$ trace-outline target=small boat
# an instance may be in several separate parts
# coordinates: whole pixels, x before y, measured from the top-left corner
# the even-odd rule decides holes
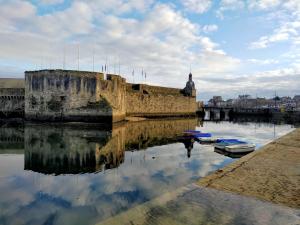
[[[202,138],[197,138],[198,142],[200,142],[200,144],[209,144],[216,143],[218,139],[217,138],[207,137],[200,137]]]
[[[255,150],[255,145],[253,144],[235,144],[237,145],[233,145],[227,146],[225,147],[225,151],[232,153],[242,153],[251,152]]]
[[[194,136],[196,138],[208,138],[212,136],[210,133],[196,133],[191,136]]]
[[[237,140],[239,139],[218,139],[216,143],[215,144],[215,148],[223,150],[225,150],[225,147],[233,145],[236,145],[247,144],[249,143],[242,141]]]

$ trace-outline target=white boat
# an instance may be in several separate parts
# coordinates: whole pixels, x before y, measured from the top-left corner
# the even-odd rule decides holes
[[[255,145],[253,144],[235,144],[237,145],[233,145],[225,146],[225,149],[224,150],[231,153],[240,153],[251,152],[255,150]]]

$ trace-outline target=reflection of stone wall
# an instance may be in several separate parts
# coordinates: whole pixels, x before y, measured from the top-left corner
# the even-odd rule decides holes
[[[113,126],[112,130],[101,127],[92,127],[83,123],[70,125],[64,124],[41,125],[25,124],[25,127],[6,127],[4,126],[0,128],[0,154],[7,153],[15,153],[20,149],[22,154],[25,148],[25,153],[24,157],[25,163],[25,169],[48,174],[71,174],[89,172],[96,172],[105,169],[110,169],[118,167],[124,161],[125,155],[125,150],[133,150],[146,149],[147,147],[163,145],[177,142],[177,136],[181,135],[184,130],[196,128],[197,123],[197,119],[188,119],[156,120],[149,120],[117,124]]]
[[[124,126],[120,126],[113,129],[109,140],[103,147],[99,146],[96,150],[96,161],[98,162],[97,167],[97,171],[101,170],[98,165],[104,165],[106,170],[107,169],[117,168],[120,164],[124,162],[124,157],[125,157],[124,153],[125,149],[125,128]]]
[[[118,166],[124,159],[124,149],[121,144],[117,145],[113,143],[116,143],[123,138],[120,135],[121,131],[112,133],[107,131],[92,129],[85,130],[85,129],[70,127],[62,127],[26,126],[25,131],[25,169],[48,174],[69,174],[92,172],[100,171],[103,168],[113,168]]]
[[[198,119],[194,118],[189,119],[185,118],[183,119],[176,119],[164,120],[160,119],[152,120],[148,120],[136,122],[130,122],[126,124],[126,150],[135,149],[144,149],[151,146],[160,145],[177,142],[177,136],[182,135],[182,132],[189,129],[195,129]]]
[[[24,129],[21,127],[9,127],[3,126],[5,127],[0,127],[0,154],[8,154],[6,153],[13,154],[18,154],[23,153],[24,147]]]
[[[168,116],[176,116],[191,115],[195,115],[196,111],[196,97],[189,97],[185,96],[181,93],[181,89],[169,88],[138,84],[140,85],[127,84],[126,91],[126,114],[128,115],[149,117]]]

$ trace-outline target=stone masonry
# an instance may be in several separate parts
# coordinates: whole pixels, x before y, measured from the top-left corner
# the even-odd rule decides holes
[[[20,88],[21,97],[3,97],[3,100],[18,99],[23,106],[23,114],[27,120],[50,121],[72,121],[95,122],[115,122],[124,120],[126,116],[156,117],[185,116],[194,116],[196,112],[196,103],[195,90],[191,96],[185,96],[181,89],[153,86],[142,84],[134,84],[126,83],[125,79],[118,75],[107,74],[104,80],[104,73],[82,71],[62,70],[41,70],[39,71],[29,71],[25,72],[25,88]],[[4,88],[0,88],[0,91],[4,92]]]

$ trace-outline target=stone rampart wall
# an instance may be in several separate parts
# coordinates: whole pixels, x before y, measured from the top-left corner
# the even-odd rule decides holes
[[[127,84],[126,93],[126,115],[137,116],[153,117],[162,116],[174,116],[195,115],[197,105],[195,97],[189,97],[183,95],[181,89],[159,87],[146,85],[137,85]]]
[[[0,117],[22,117],[24,114],[24,88],[1,88],[0,91]]]
[[[124,120],[126,115],[133,116],[155,117],[168,116],[185,116],[195,115],[197,105],[195,97],[184,96],[181,89],[161,87],[142,84],[127,84],[125,79],[117,75],[107,74],[107,79],[104,79],[104,74],[95,72],[76,71],[64,70],[42,70],[25,72],[25,88],[0,88],[0,100],[1,104],[0,109],[2,116],[9,116],[13,115],[24,116],[30,120],[53,121],[69,121],[114,122]]]
[[[107,75],[107,80],[104,80],[104,75],[101,73],[78,71],[54,70],[43,70],[45,71],[25,72],[25,114],[27,119],[38,120],[48,120],[53,121],[57,120],[72,121],[118,121],[125,119],[125,79],[115,75]]]

